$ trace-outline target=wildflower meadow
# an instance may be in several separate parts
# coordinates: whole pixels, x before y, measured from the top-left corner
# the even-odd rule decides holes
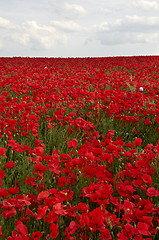
[[[10,58],[4,57],[0,58],[0,240],[48,240],[55,239],[60,240],[64,239],[73,240],[143,240],[159,240],[159,56],[135,56],[133,57],[64,58],[30,58],[14,57]]]

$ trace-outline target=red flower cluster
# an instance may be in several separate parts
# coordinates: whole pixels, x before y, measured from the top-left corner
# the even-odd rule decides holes
[[[79,239],[130,240],[153,239],[157,236],[159,228],[159,187],[158,183],[159,177],[158,167],[159,163],[159,87],[158,83],[159,75],[159,57],[144,57],[89,58],[64,59],[52,58],[0,58],[1,65],[0,74],[0,166],[0,238],[9,240],[70,239]]]

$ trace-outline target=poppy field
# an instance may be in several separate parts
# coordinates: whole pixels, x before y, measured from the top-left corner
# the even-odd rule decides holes
[[[7,58],[0,58],[0,239],[15,240],[49,240],[53,239],[86,240],[132,240],[159,240],[159,56],[135,56],[133,57],[64,58],[23,58],[19,57]]]

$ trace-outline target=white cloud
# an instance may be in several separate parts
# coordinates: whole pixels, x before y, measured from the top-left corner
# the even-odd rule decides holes
[[[153,11],[151,10],[155,11],[159,11],[159,3],[158,3],[155,1],[140,0],[136,1],[134,1],[133,4],[133,6],[137,7],[135,8],[140,8],[140,9],[148,11]]]
[[[159,17],[152,16],[148,17],[143,16],[131,15],[127,15],[121,19],[117,19],[113,22],[111,22],[109,21],[108,25],[111,32],[128,32],[126,33],[133,32],[148,32],[159,31]]]
[[[112,45],[129,44],[146,43],[146,40],[143,38],[141,38],[140,34],[132,33],[125,32],[121,34],[120,32],[102,32],[101,34],[100,32],[97,38],[97,40],[99,40],[100,41],[102,45]]]
[[[100,8],[100,12],[104,14],[107,14],[112,12],[110,9],[106,8]]]
[[[80,5],[74,4],[65,3],[64,8],[65,11],[67,16],[65,17],[72,18],[79,18],[85,16],[87,12],[84,8],[84,7]]]
[[[13,28],[14,27],[12,23],[7,19],[0,17],[0,28]]]
[[[117,19],[113,22],[109,21],[110,22],[103,22],[99,24],[93,26],[90,32],[94,32],[94,34],[90,35],[89,39],[86,42],[93,41],[93,39],[97,40],[103,45],[135,44],[142,43],[152,43],[157,41],[157,37],[159,37],[159,17],[153,17],[155,16],[149,17],[133,15],[129,15],[131,16],[126,16],[123,18]]]
[[[21,28],[22,30],[32,33],[33,35],[40,34],[40,35],[44,34],[48,34],[55,33],[56,29],[51,26],[42,24],[39,24],[35,21],[27,21],[23,23],[22,22]]]
[[[13,40],[16,43],[18,43],[24,46],[33,49],[37,49],[39,46],[39,49],[48,49],[52,47],[54,47],[59,43],[66,44],[68,38],[66,34],[59,32],[53,27],[48,25],[41,25],[39,24],[35,21],[27,21],[18,25],[14,30],[14,32],[10,32],[10,33],[9,37],[7,34],[6,38],[9,39],[9,38]]]
[[[126,19],[128,21],[127,23],[142,24],[149,26],[149,25],[154,26],[158,26],[159,24],[159,17],[153,16],[148,17],[142,16],[133,15],[129,16],[127,14]]]
[[[131,32],[139,32],[144,33],[148,32],[151,33],[155,31],[158,32],[159,30],[159,17],[153,16],[148,17],[142,16],[133,15],[131,16],[126,16],[124,21],[124,18],[121,23],[120,29],[124,31]]]
[[[152,53],[151,49],[156,49],[159,37],[159,14],[157,14],[159,10],[159,0],[132,0],[131,2],[124,0],[117,1],[117,0],[106,1],[84,0],[79,1],[67,0],[56,1],[30,0],[26,1],[14,0],[10,0],[2,2],[0,9],[0,41],[1,55],[9,54],[20,55],[31,54],[32,56],[37,54],[47,56],[52,53],[56,55],[90,55],[103,55],[107,51],[112,54],[127,53],[132,53],[135,48],[134,55],[137,48],[137,53],[142,54],[142,50]]]
[[[23,46],[27,46],[29,43],[30,42],[30,38],[29,34],[26,33],[22,34],[24,33],[21,34],[17,32],[15,33],[13,33],[11,37],[13,40],[14,41],[23,45]]]
[[[80,25],[73,21],[51,21],[51,23],[53,26],[58,28],[64,31],[72,32],[77,31],[83,30],[82,29],[82,27]]]
[[[101,22],[103,23],[93,25],[90,29],[90,33],[92,30],[94,32],[109,31],[110,30],[108,22]]]
[[[146,34],[142,37],[145,38],[147,43],[156,43],[157,45],[159,37],[159,32],[155,32],[157,33],[147,34]]]

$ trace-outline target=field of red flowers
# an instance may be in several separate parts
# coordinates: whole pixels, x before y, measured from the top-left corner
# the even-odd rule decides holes
[[[0,239],[14,240],[65,239],[97,240],[101,239],[106,240],[137,240],[148,239],[155,240],[159,239],[159,56],[139,56],[134,57],[80,58],[23,58],[19,57],[7,58],[0,58]]]

